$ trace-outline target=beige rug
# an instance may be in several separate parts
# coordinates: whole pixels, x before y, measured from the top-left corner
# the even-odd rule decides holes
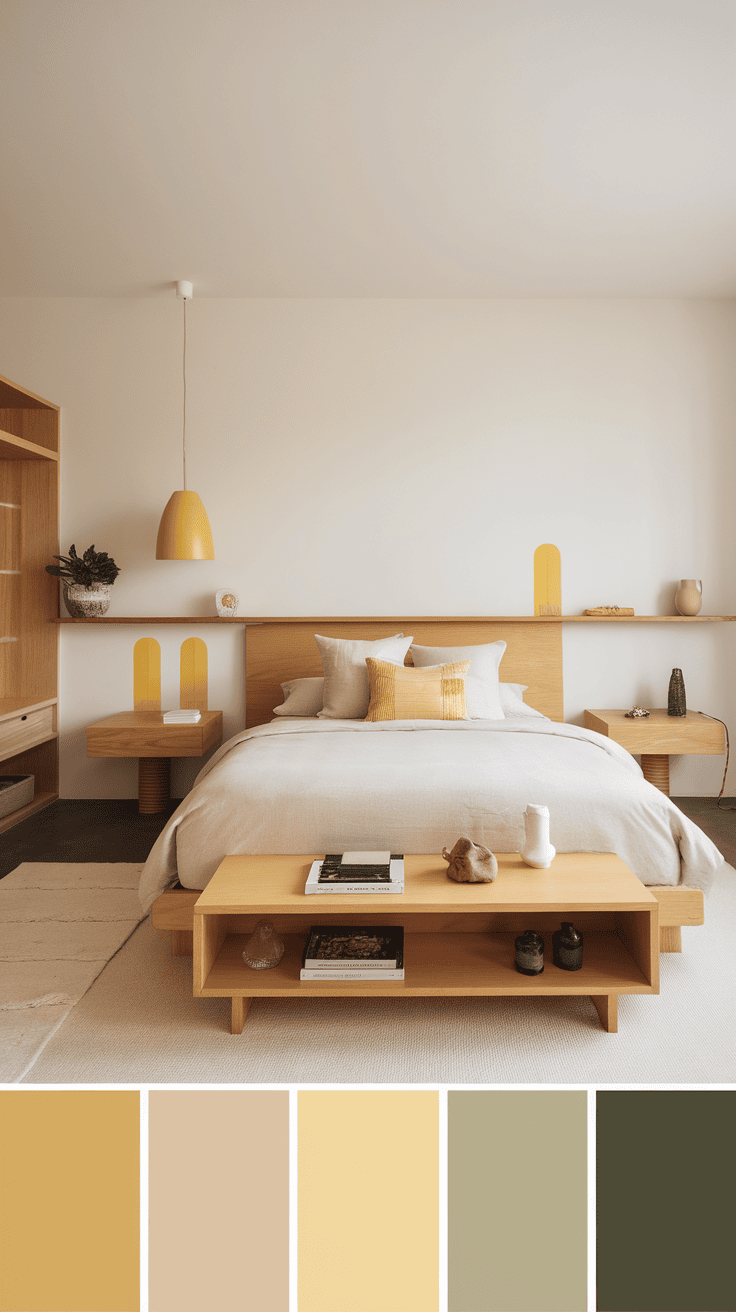
[[[0,1084],[20,1081],[42,1048],[143,918],[137,894],[142,864],[127,863],[24,863],[0,881]]]

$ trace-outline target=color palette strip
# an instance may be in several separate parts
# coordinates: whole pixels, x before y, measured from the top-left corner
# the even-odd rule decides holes
[[[492,1090],[448,1093],[448,1312],[587,1312],[587,1097],[586,1092]]]
[[[139,1201],[140,1195],[139,1096],[138,1092],[96,1091],[0,1091],[0,1309],[4,1312],[139,1312]]]
[[[439,1305],[439,1095],[434,1091],[301,1091],[298,1098],[298,1312],[394,1312],[437,1312]]]
[[[285,1091],[152,1091],[149,1095],[149,1312],[200,1312],[206,1308],[235,1312],[252,1308],[262,1312],[289,1312],[289,1095]]]
[[[736,1214],[733,1185],[736,1163],[736,1093],[729,1091],[651,1091],[600,1092],[596,1098],[597,1179],[597,1280],[599,1312],[717,1312],[736,1308],[736,1266],[733,1255]]]

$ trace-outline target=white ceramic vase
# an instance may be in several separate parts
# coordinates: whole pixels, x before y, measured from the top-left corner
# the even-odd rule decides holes
[[[549,840],[549,831],[550,815],[548,807],[544,805],[528,804],[524,817],[525,825],[525,842],[520,853],[525,863],[535,868],[545,869],[549,867],[555,855],[556,850]]]
[[[702,605],[702,581],[693,579],[682,579],[681,584],[675,595],[675,603],[677,611],[684,616],[695,616],[700,612]]]

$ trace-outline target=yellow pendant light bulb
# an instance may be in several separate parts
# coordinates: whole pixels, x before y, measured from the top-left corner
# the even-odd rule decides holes
[[[164,510],[158,530],[156,553],[156,559],[185,559],[194,560],[215,558],[211,529],[204,506],[198,494],[186,489],[186,303],[192,294],[192,284],[181,280],[177,285],[177,295],[184,300],[184,336],[183,359],[184,400],[183,413],[183,478],[184,490],[173,493]]]

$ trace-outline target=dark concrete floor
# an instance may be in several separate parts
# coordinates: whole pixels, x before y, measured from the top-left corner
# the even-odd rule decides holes
[[[0,836],[0,879],[24,861],[49,862],[141,862],[145,860],[157,836],[179,803],[173,800],[165,812],[152,816],[139,815],[137,800],[59,800]],[[722,799],[720,808],[715,798],[693,797],[673,799],[683,812],[702,828],[732,865],[736,865],[736,799]]]

